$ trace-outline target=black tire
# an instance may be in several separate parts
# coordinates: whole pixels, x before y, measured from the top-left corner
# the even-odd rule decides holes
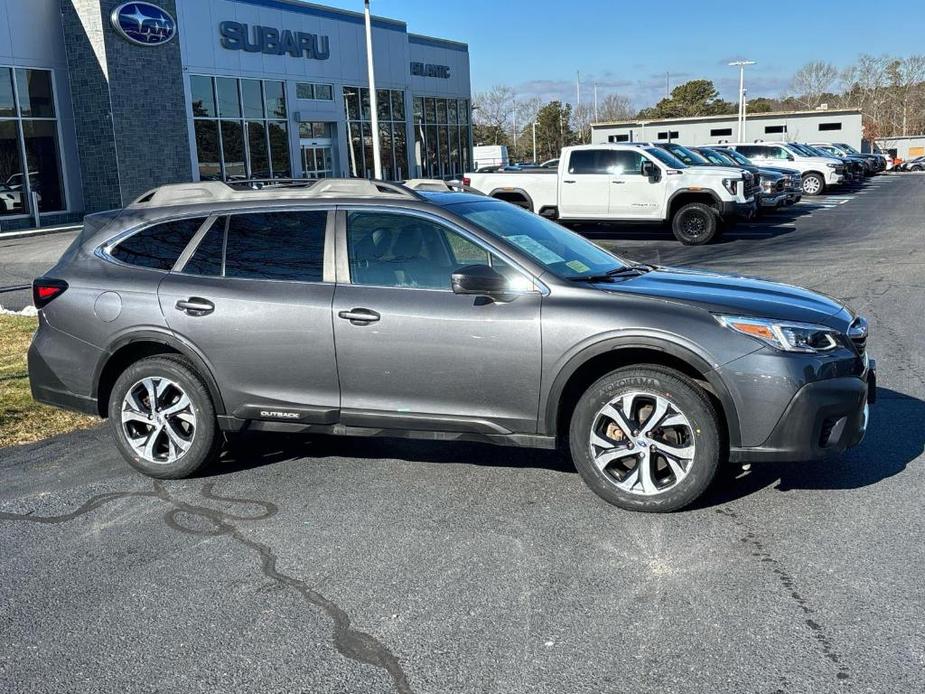
[[[672,369],[656,365],[642,365],[615,370],[593,383],[580,398],[572,414],[569,431],[569,448],[574,464],[587,485],[604,500],[623,509],[646,512],[671,512],[689,505],[705,491],[715,476],[721,457],[721,446],[719,416],[707,395],[692,379]],[[613,471],[608,463],[602,470],[595,464],[590,439],[595,420],[603,407],[618,397],[634,391],[651,392],[667,399],[675,409],[686,417],[690,425],[687,435],[694,446],[693,458],[689,461],[685,477],[669,486],[670,474],[664,491],[644,495],[619,488],[616,484],[621,471]],[[628,459],[620,458],[618,464]]]
[[[808,173],[802,177],[802,184],[803,194],[809,196],[816,196],[822,194],[825,190],[825,182],[821,175],[814,173]]]
[[[719,225],[719,216],[713,208],[703,203],[694,202],[683,205],[676,211],[671,221],[672,230],[675,238],[683,244],[692,246],[708,244],[717,236]]]
[[[111,428],[116,445],[129,464],[146,475],[161,479],[178,479],[188,477],[215,458],[222,440],[218,429],[214,405],[207,387],[192,365],[183,357],[171,355],[162,355],[143,359],[129,366],[117,379],[113,387],[109,402],[109,416]],[[188,443],[189,447],[172,462],[153,462],[140,455],[129,442],[122,420],[123,402],[130,389],[144,379],[168,379],[177,385],[189,399],[189,410],[196,418]]]

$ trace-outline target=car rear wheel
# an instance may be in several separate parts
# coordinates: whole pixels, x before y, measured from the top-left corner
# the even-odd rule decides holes
[[[109,418],[117,447],[130,465],[147,475],[163,479],[176,479],[190,476],[215,456],[220,441],[214,407],[208,389],[192,367],[184,358],[169,355],[148,358],[138,361],[123,372],[114,384],[109,403]]]
[[[570,422],[569,443],[572,458],[585,483],[604,500],[624,509],[649,512],[669,512],[685,507],[700,496],[714,478],[720,459],[719,419],[716,411],[706,394],[694,381],[674,370],[654,365],[622,368],[606,375],[590,386],[577,403]]]
[[[692,202],[685,205],[678,209],[672,219],[672,231],[677,240],[686,245],[701,245],[709,243],[717,237],[719,226],[719,216],[713,208],[703,203]]]
[[[802,180],[802,189],[804,194],[810,196],[815,196],[821,194],[824,190],[825,186],[824,181],[819,174],[811,173],[804,176]]]

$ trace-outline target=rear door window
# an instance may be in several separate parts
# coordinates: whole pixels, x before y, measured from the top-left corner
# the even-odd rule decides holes
[[[110,255],[117,260],[132,265],[164,271],[170,271],[201,225],[206,221],[206,217],[196,217],[163,222],[143,229],[123,240],[114,248],[110,250]]]
[[[183,269],[183,273],[233,278],[312,282],[323,282],[324,245],[327,211],[266,212],[229,215],[218,219],[204,236]]]
[[[589,174],[611,174],[615,164],[615,153],[613,150],[599,149],[597,150],[576,150],[571,153],[569,161],[569,173],[578,175]]]

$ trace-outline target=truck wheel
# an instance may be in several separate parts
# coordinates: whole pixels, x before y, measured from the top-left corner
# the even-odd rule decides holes
[[[171,355],[143,359],[129,366],[116,380],[109,401],[109,417],[116,445],[129,464],[144,474],[161,479],[179,479],[191,475],[216,455],[220,441],[214,407],[207,387],[185,359]]]
[[[813,173],[808,173],[802,179],[802,189],[804,194],[810,196],[814,196],[822,194],[825,188],[825,184],[823,179],[819,174]]]
[[[682,206],[675,213],[672,219],[672,231],[677,240],[686,245],[702,245],[710,242],[716,237],[720,220],[718,215],[714,209],[703,203],[692,202]]]
[[[608,374],[591,385],[577,403],[570,422],[569,443],[572,458],[585,483],[603,499],[624,509],[649,512],[667,512],[677,510],[691,503],[703,493],[713,479],[720,461],[719,419],[716,411],[706,394],[695,382],[675,370],[655,365],[622,368]]]

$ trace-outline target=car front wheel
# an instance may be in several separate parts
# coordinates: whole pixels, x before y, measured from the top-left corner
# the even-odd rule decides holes
[[[577,404],[572,416],[569,432],[569,444],[572,458],[585,483],[604,500],[624,509],[649,512],[670,512],[687,506],[704,492],[716,474],[721,452],[718,415],[707,395],[694,381],[674,370],[654,365],[622,368],[608,374],[589,387]]]
[[[675,237],[684,245],[702,245],[708,243],[716,238],[719,230],[720,220],[719,216],[713,208],[705,204],[691,202],[678,209],[672,219],[672,230]]]
[[[819,174],[811,173],[804,176],[802,180],[802,187],[803,193],[809,196],[814,196],[819,195],[824,191],[825,185],[823,178]]]
[[[189,363],[181,357],[167,355],[143,359],[128,367],[115,381],[109,402],[109,417],[116,445],[129,464],[146,475],[163,479],[177,479],[191,475],[215,456],[220,441],[214,407],[207,387]]]

